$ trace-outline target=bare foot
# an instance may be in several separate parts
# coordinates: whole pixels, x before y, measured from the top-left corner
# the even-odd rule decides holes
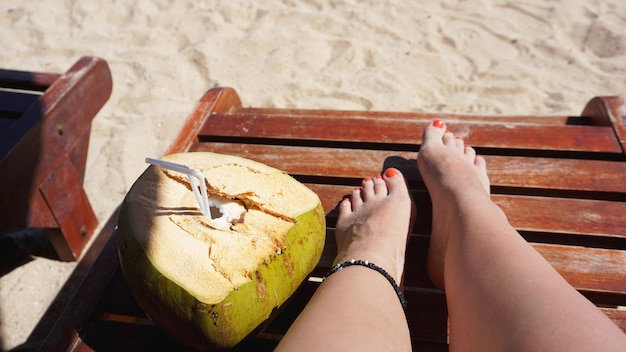
[[[482,157],[478,156],[473,148],[466,146],[461,138],[446,130],[445,123],[440,120],[436,120],[427,126],[424,132],[423,140],[418,157],[418,167],[431,197],[433,208],[432,233],[427,262],[429,276],[435,285],[444,290],[444,263],[448,241],[451,233],[456,231],[450,227],[457,222],[450,220],[458,216],[457,210],[464,205],[474,206],[481,204],[481,200],[489,200],[489,182],[487,174],[485,161]]]
[[[364,179],[361,187],[356,188],[349,199],[344,199],[339,207],[339,216],[336,227],[336,238],[338,250],[336,262],[354,259],[367,260],[385,269],[400,284],[403,273],[407,239],[412,225],[412,214],[415,210],[403,176],[398,170],[392,168],[387,170],[383,176]]]

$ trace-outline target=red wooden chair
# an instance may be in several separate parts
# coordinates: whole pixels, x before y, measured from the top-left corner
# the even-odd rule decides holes
[[[82,186],[84,177],[91,121],[110,96],[112,88],[111,76],[107,63],[101,59],[85,57],[76,62],[64,75],[8,70],[0,70],[0,185],[0,230],[16,228],[45,228],[60,259],[68,261],[76,260],[89,240],[98,222]]]
[[[327,215],[328,238],[322,259],[311,276],[321,276],[329,269],[336,251],[333,235],[337,202],[366,176],[379,174],[388,167],[396,167],[404,173],[420,210],[414,232],[410,237],[405,279],[405,294],[409,302],[408,317],[415,350],[447,351],[448,324],[445,294],[434,287],[427,277],[425,263],[431,223],[430,201],[416,166],[423,127],[434,118],[444,118],[450,130],[461,135],[487,159],[492,187],[493,199],[504,209],[513,225],[578,290],[598,306],[622,329],[626,331],[626,221],[626,132],[623,119],[625,108],[620,98],[594,98],[579,116],[492,116],[410,113],[244,108],[234,90],[216,87],[205,94],[168,152],[209,151],[238,155],[259,161],[284,170],[306,184],[320,196]],[[121,350],[131,348],[167,348],[180,350],[185,348],[155,328],[133,301],[120,273],[114,234],[106,244],[74,299],[68,306],[44,344],[46,350]],[[318,286],[314,279],[304,284],[274,321],[244,345],[243,349],[272,350]]]

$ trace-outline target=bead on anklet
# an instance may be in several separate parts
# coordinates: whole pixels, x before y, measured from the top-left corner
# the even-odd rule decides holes
[[[391,275],[382,268],[366,260],[359,260],[351,259],[353,260],[338,263],[332,268],[328,272],[322,279],[325,279],[334,273],[343,269],[346,267],[357,265],[367,267],[371,269],[376,271],[385,277],[390,283],[399,299],[402,306],[403,310],[407,311],[407,302],[403,294],[393,278],[392,279]]]

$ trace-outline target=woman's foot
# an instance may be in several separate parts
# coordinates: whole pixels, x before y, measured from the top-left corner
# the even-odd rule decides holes
[[[466,206],[480,206],[484,204],[491,204],[489,197],[489,182],[487,174],[485,161],[482,157],[478,156],[473,148],[464,145],[463,139],[447,130],[444,121],[436,120],[426,127],[417,161],[420,173],[428,189],[432,202],[433,211],[432,232],[427,261],[428,271],[431,280],[439,288],[444,289],[444,265],[446,250],[450,236],[460,232],[454,228],[458,224],[459,210]]]
[[[361,186],[355,189],[350,198],[344,198],[339,207],[339,216],[336,227],[336,237],[338,252],[336,262],[356,259],[367,260],[385,269],[400,284],[403,272],[407,239],[413,223],[415,207],[411,198],[403,176],[397,169],[392,168],[385,171],[383,176],[364,179]]]

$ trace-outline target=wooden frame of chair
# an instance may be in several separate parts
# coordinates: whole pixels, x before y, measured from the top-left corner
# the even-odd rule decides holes
[[[69,261],[78,259],[98,224],[97,220],[83,186],[91,122],[112,93],[112,79],[108,65],[104,60],[91,57],[82,57],[63,75],[56,74],[9,70],[0,70],[0,183],[0,205],[1,213],[0,230],[15,228],[44,228],[60,259]]]

